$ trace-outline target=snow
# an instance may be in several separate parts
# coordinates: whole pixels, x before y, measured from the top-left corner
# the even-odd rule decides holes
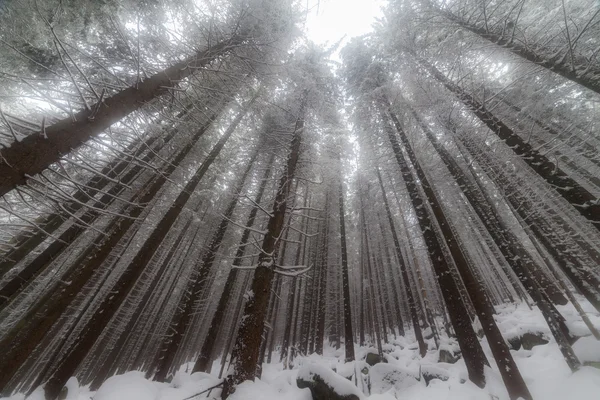
[[[572,346],[575,353],[581,362],[600,362],[600,341],[596,340],[593,336],[589,336],[578,339],[576,343]]]
[[[408,331],[404,337],[389,337],[389,343],[382,346],[388,362],[369,367],[363,360],[369,352],[378,352],[371,346],[355,347],[357,361],[345,363],[343,347],[337,349],[326,344],[323,355],[312,354],[295,358],[291,369],[285,369],[283,363],[264,364],[261,379],[243,382],[229,399],[276,400],[312,400],[310,390],[297,388],[296,379],[317,374],[340,394],[354,394],[362,400],[390,400],[398,398],[405,400],[510,400],[484,337],[481,341],[484,351],[493,366],[485,370],[487,386],[482,389],[468,381],[465,363],[461,358],[454,364],[438,363],[438,352],[432,339],[428,340],[429,350],[424,358],[420,358],[413,332]],[[541,315],[537,309],[530,310],[525,304],[507,304],[497,307],[496,320],[505,337],[531,332],[543,332],[551,341],[547,344],[511,352],[535,400],[598,400],[600,391],[600,370],[586,365],[573,374],[566,364]],[[190,374],[184,365],[169,384],[145,380],[143,372],[133,371],[110,377],[95,394],[72,378],[68,383],[67,400],[151,400],[220,399],[220,387],[207,391],[222,382],[215,376],[219,368],[213,368],[213,374],[199,373]],[[572,347],[582,362],[600,361],[600,342],[593,338],[571,304],[557,307],[565,317],[569,328],[581,337]],[[600,317],[586,301],[581,302],[593,324],[600,327]],[[440,347],[454,352],[459,350],[455,339],[441,337]],[[43,400],[43,391],[39,388],[26,400]],[[421,373],[440,376],[448,380],[432,379],[427,385]],[[9,400],[25,400],[25,395],[13,395]],[[272,359],[279,360],[276,353]],[[204,391],[203,395],[192,397]]]

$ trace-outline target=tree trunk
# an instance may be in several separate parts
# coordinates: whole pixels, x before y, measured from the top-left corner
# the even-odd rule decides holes
[[[445,214],[440,202],[420,165],[404,132],[396,115],[389,109],[388,111],[396,127],[398,133],[424,191],[428,202],[438,223],[443,236],[449,248],[461,277],[465,284],[497,364],[505,385],[512,400],[520,398],[533,400],[524,380],[494,319],[495,311],[484,288],[476,279],[471,269],[466,255],[461,248],[457,237]]]
[[[79,219],[78,224],[74,224],[65,230],[61,235],[30,262],[0,289],[0,310],[17,294],[23,289],[40,273],[86,230],[86,226],[93,224],[102,214],[99,210],[106,209],[114,200],[118,196],[123,193],[127,185],[139,178],[144,169],[143,164],[147,163],[153,159],[160,148],[165,145],[177,134],[175,128],[163,141],[141,159],[142,163],[134,166],[123,176],[119,180],[120,184],[116,184],[94,204],[92,209],[84,213]],[[196,132],[190,144],[195,144],[212,124],[219,114],[214,113],[200,130]],[[111,175],[119,173],[128,165],[130,160],[125,160],[123,164],[119,164],[111,171]],[[50,230],[56,230],[62,223],[62,216],[56,216]],[[83,205],[75,202],[73,206],[68,205],[69,211],[73,213]],[[27,242],[26,248],[36,243],[38,240],[37,235]],[[43,232],[39,240],[43,240]]]
[[[244,34],[237,34],[197,53],[193,56],[170,67],[94,105],[88,110],[83,110],[58,122],[45,128],[43,132],[33,134],[0,150],[0,197],[18,186],[25,184],[27,180],[26,175],[34,176],[59,161],[60,157],[70,152],[126,116],[139,109],[145,104],[166,93],[181,81],[217,58],[226,54],[248,40]]]
[[[274,201],[273,211],[269,219],[258,262],[251,285],[250,291],[251,295],[245,305],[241,325],[237,335],[232,356],[234,371],[225,381],[221,397],[225,399],[235,390],[235,386],[245,380],[253,380],[255,376],[267,305],[275,269],[275,262],[274,255],[279,243],[279,238],[282,233],[287,205],[287,199],[292,180],[295,174],[300,152],[300,148],[304,123],[304,117],[306,101],[304,97],[300,109],[292,137],[291,146],[284,174],[282,175]]]
[[[569,57],[563,57],[557,58],[556,52],[550,49],[546,49],[535,43],[531,46],[527,46],[514,42],[512,36],[506,36],[502,33],[496,33],[483,27],[479,27],[468,22],[448,11],[443,10],[435,6],[431,6],[436,12],[465,29],[497,45],[507,49],[518,56],[533,63],[537,66],[541,66],[560,75],[561,76],[599,94],[600,94],[600,82],[598,78],[600,75],[600,68],[594,65],[592,65],[581,56],[573,55],[576,64],[571,64]],[[424,3],[431,4],[428,0]]]
[[[67,351],[49,380],[45,384],[44,389],[47,399],[54,399],[58,396],[63,386],[76,370],[79,364],[93,345],[103,328],[110,320],[130,291],[158,248],[161,242],[181,212],[200,181],[238,125],[255,99],[255,98],[244,106],[226,131],[168,210],[161,219],[136,255],[115,284],[110,296],[103,300],[96,311],[86,325],[83,331]]]
[[[71,283],[60,290],[50,291],[32,307],[22,319],[22,322],[9,332],[0,343],[0,350],[10,362],[3,363],[0,367],[0,386],[4,386],[35,348],[47,332],[69,306],[75,297],[81,290],[124,235],[144,210],[144,206],[127,206],[120,212],[130,218],[115,217],[106,228],[106,236],[100,236],[78,256],[63,277]],[[145,205],[152,200],[193,147],[197,141],[210,126],[212,119],[197,132],[192,140],[182,149],[178,153],[160,175],[139,191],[135,199],[140,205]]]
[[[404,261],[395,225],[381,176],[379,169],[377,167],[376,172],[382,195],[384,202],[384,207],[387,213],[388,221],[391,231],[395,249],[405,287],[405,289],[408,299],[409,305],[409,309],[416,338],[419,345],[419,352],[421,357],[425,357],[427,350],[427,345],[424,340],[418,314],[416,300],[414,296],[409,277],[407,267]]]
[[[192,372],[203,372],[210,373],[210,368],[211,354],[221,328],[226,312],[226,307],[230,300],[239,269],[235,267],[242,266],[244,253],[250,237],[251,231],[249,228],[253,228],[259,209],[255,206],[250,212],[245,225],[247,227],[244,231],[237,249],[235,257],[232,263],[232,267],[229,273],[218,304],[210,324],[207,335],[204,341],[197,359],[193,367]],[[275,157],[274,153],[269,159],[268,163],[262,178],[254,203],[260,204],[271,172]]]
[[[434,66],[416,55],[412,53],[421,66],[453,93],[493,132],[526,163],[535,171],[585,218],[600,231],[600,200],[568,175],[533,147],[530,143],[526,142],[517,134],[494,115],[481,103],[447,78]]]
[[[252,154],[248,163],[232,193],[232,197],[224,213],[221,221],[210,241],[208,247],[201,260],[194,268],[193,273],[194,277],[190,279],[182,299],[183,304],[178,306],[168,329],[169,334],[163,342],[158,354],[159,360],[154,380],[164,382],[174,366],[175,356],[192,321],[194,313],[193,311],[198,299],[206,286],[206,282],[208,275],[211,270],[226,233],[235,209],[239,200],[239,193],[242,191],[247,178],[261,149],[261,145],[257,145]],[[148,371],[147,375],[151,375],[152,371]]]
[[[385,127],[390,143],[408,190],[429,254],[443,296],[449,313],[450,319],[455,330],[457,339],[466,364],[470,381],[481,387],[485,386],[484,366],[489,365],[478,339],[473,329],[469,315],[457,285],[453,277],[440,243],[434,229],[435,229],[425,203],[421,197],[414,178],[405,160],[398,142],[390,125],[386,123]],[[387,110],[384,103],[381,111]],[[387,118],[386,114],[382,115]]]
[[[355,358],[351,311],[349,277],[346,239],[345,224],[345,215],[344,200],[343,185],[341,173],[341,159],[340,157],[339,162],[340,175],[338,187],[339,220],[340,224],[341,258],[341,265],[343,300],[344,332],[345,346],[345,362],[354,361]]]

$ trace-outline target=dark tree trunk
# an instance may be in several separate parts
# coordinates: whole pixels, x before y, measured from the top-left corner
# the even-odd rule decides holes
[[[584,217],[590,221],[593,226],[600,230],[600,202],[596,197],[538,151],[529,143],[525,141],[516,133],[493,114],[481,103],[447,78],[434,66],[413,53],[419,64],[450,91],[456,95],[475,115],[511,149],[580,213]]]
[[[115,284],[110,296],[103,300],[76,340],[66,351],[64,356],[57,366],[51,377],[46,383],[44,387],[46,398],[55,399],[59,394],[62,388],[91,348],[101,332],[103,327],[108,323],[130,291],[158,248],[160,244],[179,215],[202,178],[219,154],[221,150],[241,120],[245,115],[254,98],[238,114],[234,120],[171,206],[156,226],[136,255]]]
[[[414,178],[404,158],[399,144],[391,126],[386,123],[385,127],[390,143],[408,190],[429,254],[454,330],[466,364],[470,381],[481,387],[485,386],[484,366],[489,364],[473,329],[469,315],[458,287],[452,275],[450,267],[447,262],[429,213],[418,189]],[[387,105],[383,103],[381,111],[387,110]]]
[[[330,208],[329,203],[329,191],[327,191],[325,200],[324,219],[324,224],[322,240],[322,245],[320,255],[320,275],[319,279],[320,283],[317,306],[317,317],[315,333],[315,352],[320,355],[323,355],[323,351],[325,330],[326,302],[328,269],[329,232],[329,226],[330,222],[329,217],[329,212]]]
[[[574,82],[588,89],[600,94],[600,83],[598,78],[600,75],[600,70],[597,66],[589,65],[589,62],[580,56],[573,55],[574,64],[571,63],[570,57],[563,57],[555,54],[556,52],[552,50],[544,48],[536,43],[525,45],[515,42],[512,36],[505,35],[504,32],[497,33],[483,27],[479,27],[470,23],[455,15],[448,11],[433,6],[434,10],[463,28],[497,45],[507,49],[518,56],[533,63],[537,66],[541,66],[560,75],[566,79]]]
[[[414,296],[409,277],[407,267],[404,261],[400,244],[388,200],[379,169],[377,167],[376,171],[384,203],[384,207],[386,211],[391,232],[398,261],[400,264],[400,268],[409,304],[409,309],[416,338],[419,345],[419,352],[421,357],[425,357],[427,350],[427,345],[424,340],[418,314],[416,300]]]
[[[398,133],[424,191],[428,202],[439,225],[441,231],[474,306],[506,387],[512,400],[520,398],[533,400],[524,380],[494,319],[495,311],[487,294],[472,272],[469,260],[461,248],[457,237],[445,214],[440,202],[420,165],[404,131],[397,117],[390,109],[388,111],[396,127]]]
[[[345,346],[345,361],[348,362],[355,360],[351,310],[349,277],[345,225],[345,216],[344,199],[343,186],[341,174],[341,165],[340,166],[340,181],[338,187],[338,198],[339,210],[340,230],[341,252],[341,265],[343,300],[344,332]],[[341,160],[338,162],[341,164]]]
[[[241,238],[232,264],[232,268],[229,273],[218,304],[209,327],[208,332],[193,368],[191,372],[210,372],[211,356],[212,351],[217,339],[226,313],[226,309],[231,297],[232,292],[239,270],[237,267],[242,265],[244,253],[250,237],[251,231],[249,228],[253,228],[259,209],[255,206],[250,212],[245,225],[247,227],[244,231]],[[270,157],[257,193],[254,202],[260,205],[270,175],[275,157],[273,153]]]
[[[235,390],[235,386],[245,380],[253,380],[255,376],[266,311],[273,278],[275,271],[275,260],[274,255],[279,243],[279,238],[283,230],[287,204],[287,199],[299,159],[301,142],[304,126],[305,98],[302,102],[292,137],[291,146],[285,171],[281,178],[274,201],[273,211],[269,220],[257,266],[250,288],[252,295],[245,304],[241,325],[238,332],[232,355],[232,363],[234,367],[233,375],[228,376],[223,386],[222,397],[224,400]]]
[[[560,290],[540,269],[520,242],[502,223],[498,215],[494,212],[493,207],[462,170],[451,156],[440,144],[433,133],[415,111],[410,111],[432,144],[460,188],[503,255],[506,261],[519,277],[522,268],[526,268],[534,275],[535,279],[548,295],[554,303],[564,305],[568,302]]]
[[[239,200],[239,194],[243,189],[246,179],[250,173],[255,161],[262,146],[257,145],[252,154],[248,163],[232,193],[232,197],[224,213],[221,221],[210,241],[208,247],[201,260],[194,268],[193,277],[188,283],[187,287],[182,299],[183,304],[178,306],[168,329],[169,334],[162,344],[158,354],[159,360],[153,380],[165,381],[174,366],[175,356],[193,319],[193,311],[199,297],[205,289],[209,272],[211,271],[219,249],[225,237],[229,223]],[[148,371],[146,375],[151,376],[153,371]]]
[[[142,158],[141,163],[133,167],[119,179],[120,184],[116,184],[97,201],[93,204],[92,209],[84,213],[79,219],[78,224],[74,224],[65,230],[61,235],[30,262],[0,289],[0,310],[4,307],[10,300],[24,288],[86,230],[86,225],[91,225],[103,214],[97,210],[106,209],[114,200],[118,196],[125,191],[126,186],[139,179],[140,174],[144,169],[143,164],[147,163],[153,159],[160,148],[165,145],[177,134],[175,128],[165,139],[165,140],[150,151]],[[219,114],[214,113],[200,130],[196,132],[190,144],[194,144],[206,131]],[[110,171],[112,175],[117,176],[131,161],[127,160]],[[53,217],[52,231],[56,230],[62,223],[62,216]],[[82,206],[79,202],[72,205],[66,205],[73,214]],[[27,248],[38,241],[37,235],[27,242]],[[43,232],[38,239],[43,241]],[[104,185],[108,184],[108,179],[104,179]]]
[[[534,235],[559,264],[562,270],[575,286],[596,309],[600,311],[600,280],[585,265],[580,262],[572,248],[564,242],[564,238],[558,236],[550,224],[537,214],[534,205],[519,192],[511,182],[502,174],[498,174],[499,169],[495,169],[487,154],[480,149],[473,141],[460,139],[461,144],[489,176],[493,178],[494,182],[505,191],[512,192],[512,196],[504,196],[507,202],[521,218],[526,219],[529,227]]]
[[[0,365],[0,386],[4,386],[40,342],[46,333],[61,316],[97,269],[110,254],[112,250],[144,210],[143,206],[129,206],[119,212],[130,218],[115,217],[106,229],[106,236],[100,236],[78,256],[64,276],[70,283],[61,290],[50,291],[31,308],[23,319],[23,323],[18,325],[6,335],[0,343],[0,350],[7,360],[11,361]],[[210,126],[212,119],[207,124],[197,131],[193,139],[182,149],[178,153],[162,173],[140,190],[133,200],[141,205],[145,205],[152,200],[193,147],[196,142]]]
[[[145,104],[166,93],[181,81],[217,58],[229,52],[247,40],[244,34],[238,34],[197,53],[193,56],[170,67],[94,105],[88,110],[83,110],[73,116],[68,117],[45,128],[43,132],[33,134],[0,150],[0,197],[16,187],[25,184],[27,180],[26,175],[33,176],[41,172],[70,152],[126,116],[139,109]]]

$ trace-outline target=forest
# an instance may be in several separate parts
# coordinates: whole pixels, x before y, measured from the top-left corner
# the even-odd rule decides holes
[[[457,399],[488,400],[598,400],[600,389],[600,4],[598,0],[308,0],[5,0],[0,1],[0,398],[8,400],[184,400],[196,399],[327,400]]]

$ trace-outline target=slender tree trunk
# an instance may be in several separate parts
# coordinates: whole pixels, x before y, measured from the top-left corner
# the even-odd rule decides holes
[[[390,115],[419,180],[446,242],[470,296],[493,354],[506,387],[512,400],[520,398],[532,400],[532,397],[526,384],[494,319],[495,311],[482,285],[478,282],[470,268],[469,261],[460,246],[457,238],[444,212],[440,202],[419,163],[413,151],[409,141],[396,116],[392,111],[388,109]]]
[[[516,133],[493,114],[481,103],[447,78],[434,66],[413,53],[413,55],[422,67],[454,94],[493,132],[511,149],[518,155],[585,218],[589,220],[593,226],[600,230],[600,202],[596,196],[591,193],[533,147],[530,143],[526,142]]]
[[[469,315],[451,271],[434,230],[435,229],[425,203],[421,197],[414,178],[404,158],[399,144],[391,126],[386,123],[385,128],[395,156],[408,190],[409,195],[428,249],[431,261],[454,328],[459,345],[468,370],[469,378],[472,382],[481,387],[485,386],[484,366],[489,364],[473,329]]]
[[[234,284],[237,278],[239,269],[235,267],[242,266],[244,253],[250,237],[251,231],[249,228],[253,228],[259,209],[255,206],[250,212],[245,225],[247,227],[244,231],[241,238],[232,264],[232,268],[229,273],[218,304],[210,324],[207,335],[204,341],[198,357],[191,372],[210,372],[210,368],[211,354],[221,328],[226,312],[227,305],[230,300]],[[261,203],[272,168],[275,157],[274,152],[270,157],[254,201],[257,205]]]
[[[350,290],[346,239],[345,222],[345,217],[344,198],[342,177],[340,176],[340,179],[338,187],[338,195],[340,230],[341,252],[341,265],[343,300],[344,332],[345,346],[345,361],[348,362],[355,360],[354,345],[350,298]],[[339,162],[340,174],[341,175],[341,158]]]
[[[507,36],[502,33],[497,33],[482,27],[474,25],[451,13],[436,6],[432,6],[433,10],[463,28],[497,45],[507,49],[518,56],[533,63],[537,66],[541,66],[560,75],[566,79],[574,82],[588,89],[600,94],[600,83],[598,79],[600,75],[600,69],[597,65],[593,65],[582,57],[574,55],[575,64],[571,64],[570,58],[561,56],[551,49],[546,49],[536,43],[524,45],[514,41],[512,36]],[[426,0],[425,3],[431,5],[430,1]]]
[[[236,128],[254,100],[254,99],[244,106],[243,110],[239,112],[235,119],[214,147],[174,202],[156,226],[141,248],[117,281],[110,296],[103,300],[76,340],[68,349],[49,380],[45,383],[44,390],[47,399],[55,399],[59,394],[63,386],[76,370],[79,364],[93,345],[100,333],[102,328],[108,323],[152,258],[160,243],[174,223],[202,178]]]
[[[320,355],[323,355],[324,338],[325,332],[326,303],[326,297],[328,285],[328,261],[329,239],[330,230],[329,227],[330,222],[329,217],[329,212],[330,208],[329,201],[330,193],[328,189],[326,194],[324,214],[324,224],[322,240],[323,242],[320,255],[321,259],[320,285],[317,306],[317,318],[315,334],[315,352]]]
[[[409,309],[416,338],[419,345],[419,352],[421,357],[425,357],[427,350],[427,345],[424,340],[418,314],[416,300],[414,296],[409,277],[407,267],[403,260],[403,257],[399,241],[390,207],[379,169],[377,167],[376,171],[380,188],[384,202],[384,207],[387,213],[388,221],[391,231],[395,249],[405,287],[405,289],[408,299],[409,305]]]
[[[287,199],[290,187],[295,174],[300,152],[301,141],[304,125],[305,99],[303,99],[292,137],[291,146],[285,171],[280,180],[274,202],[273,210],[267,226],[267,232],[265,236],[250,290],[251,295],[245,306],[241,324],[234,347],[232,358],[234,372],[226,379],[222,393],[222,398],[225,399],[235,390],[235,386],[245,380],[253,380],[255,376],[268,299],[276,266],[274,256],[283,228],[287,205]]]
[[[261,149],[261,145],[257,145],[252,154],[249,161],[236,186],[233,190],[232,197],[224,213],[221,221],[211,239],[207,250],[192,272],[195,276],[189,281],[182,301],[171,321],[168,336],[164,341],[158,355],[160,360],[157,365],[157,369],[153,379],[160,381],[165,381],[173,367],[175,356],[192,321],[194,305],[205,288],[208,275],[212,268],[224,238],[235,209],[239,200],[239,194],[243,189],[246,180]],[[149,375],[154,371],[148,371]]]

